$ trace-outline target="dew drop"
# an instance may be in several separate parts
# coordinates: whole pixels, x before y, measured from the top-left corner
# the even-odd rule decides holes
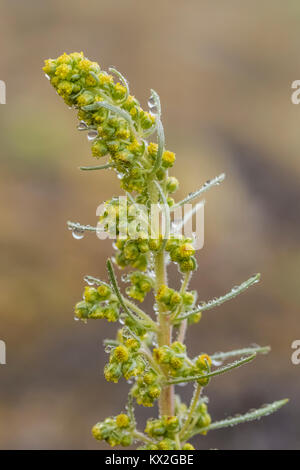
[[[155,98],[152,96],[151,96],[148,101],[148,103],[149,109],[151,113],[156,114],[158,113],[158,110]]]
[[[96,282],[90,278],[86,276],[85,278],[84,276],[84,281],[90,286],[92,286],[96,284]]]
[[[89,127],[88,126],[84,121],[80,121],[77,126],[77,129],[80,130],[85,130]]]
[[[148,105],[150,109],[154,107],[155,105],[156,107],[155,99],[153,95],[152,94],[148,101]]]
[[[93,129],[89,131],[87,135],[87,139],[90,141],[91,141],[95,140],[98,136],[98,131],[94,129]]]
[[[74,315],[74,320],[77,321],[79,321],[79,318],[75,316]]]
[[[83,230],[79,228],[74,228],[72,231],[72,235],[75,239],[79,240],[83,238],[84,238],[84,230]]]
[[[45,74],[46,79],[49,80],[50,80],[50,76],[47,74]]]

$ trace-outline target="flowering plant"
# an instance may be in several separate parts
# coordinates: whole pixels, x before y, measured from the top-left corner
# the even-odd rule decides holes
[[[203,313],[233,298],[259,281],[259,275],[253,276],[224,295],[207,302],[197,302],[197,292],[188,289],[192,274],[197,268],[194,239],[178,233],[171,224],[171,217],[175,210],[199,197],[207,190],[223,181],[224,175],[207,182],[198,190],[176,203],[171,195],[178,189],[178,180],[168,174],[175,161],[175,154],[166,149],[159,96],[152,89],[148,111],[143,110],[135,97],[130,95],[127,81],[116,69],[109,69],[110,74],[100,69],[98,64],[87,59],[83,53],[64,54],[56,59],[46,60],[43,70],[52,85],[68,106],[76,109],[79,121],[78,130],[87,132],[94,158],[108,158],[104,164],[90,167],[81,167],[83,171],[114,168],[127,197],[125,208],[116,197],[106,202],[100,215],[101,231],[110,232],[113,225],[115,256],[107,261],[108,283],[87,275],[83,298],[75,307],[75,317],[83,321],[103,319],[121,324],[115,339],[105,341],[105,348],[110,357],[104,371],[105,379],[116,383],[123,378],[132,384],[125,410],[116,416],[107,418],[93,427],[92,434],[97,440],[104,440],[110,445],[128,446],[135,442],[141,442],[141,450],[193,450],[194,446],[188,441],[196,435],[204,435],[209,431],[256,419],[274,412],[288,401],[281,400],[241,415],[213,422],[207,408],[208,398],[202,394],[212,378],[243,365],[268,352],[270,347],[253,347],[209,355],[203,352],[191,359],[185,344],[185,334],[188,326],[199,322]],[[134,401],[145,407],[151,407],[158,401],[159,417],[148,419],[144,432],[138,430],[134,412]],[[175,263],[183,279],[179,292],[168,286],[167,267],[170,262]],[[194,384],[194,392],[189,406],[182,401],[174,386],[190,382]],[[119,288],[113,265],[132,269],[121,279],[129,284],[124,295]],[[152,230],[152,207],[157,204],[164,220],[164,229]],[[69,226],[76,238],[82,238],[85,231],[97,231],[96,227],[69,222]],[[135,301],[142,302],[152,290],[155,296],[153,314],[146,313]],[[134,224],[136,237],[130,236],[129,224]],[[156,133],[157,142],[149,142],[149,137]],[[143,214],[139,213],[139,205],[143,205]],[[196,211],[191,208],[190,217]],[[235,362],[227,363],[232,357]]]

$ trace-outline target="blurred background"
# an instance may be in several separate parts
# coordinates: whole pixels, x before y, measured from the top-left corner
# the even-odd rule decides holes
[[[291,342],[300,338],[299,309],[300,161],[300,107],[291,103],[291,83],[300,78],[300,6],[298,1],[257,0],[245,1],[164,0],[148,2],[134,0],[34,1],[2,0],[0,20],[0,77],[7,85],[7,104],[0,107],[1,169],[0,176],[1,248],[0,337],[7,344],[7,365],[0,367],[0,449],[100,449],[106,446],[93,440],[89,431],[95,422],[124,409],[128,388],[124,380],[117,385],[105,381],[101,372],[107,359],[102,347],[103,338],[114,336],[116,326],[99,321],[85,324],[73,320],[73,305],[81,298],[85,273],[106,279],[104,260],[112,250],[110,241],[100,241],[92,234],[76,241],[65,227],[68,219],[92,224],[96,223],[95,210],[99,203],[119,193],[118,181],[112,172],[80,173],[79,164],[93,164],[89,144],[83,134],[76,131],[75,112],[68,109],[47,82],[41,69],[45,58],[58,56],[63,52],[82,51],[105,68],[116,66],[129,80],[132,91],[145,107],[152,87],[160,94],[168,149],[176,151],[177,159],[173,172],[181,181],[178,198],[197,188],[208,179],[224,171],[228,177],[223,184],[207,193],[205,213],[205,247],[198,253],[199,269],[192,282],[202,300],[221,295],[259,270],[262,274],[262,282],[231,302],[204,314],[201,322],[188,333],[190,353],[224,351],[253,344],[272,345],[271,353],[240,369],[216,378],[207,389],[212,419],[220,419],[287,396],[291,402],[274,415],[260,421],[198,437],[193,441],[197,448],[240,449],[298,449],[300,440],[299,367],[291,363]],[[136,409],[142,423],[157,410]],[[177,269],[170,271],[171,280],[178,286]],[[193,390],[187,387],[182,391],[187,398]]]

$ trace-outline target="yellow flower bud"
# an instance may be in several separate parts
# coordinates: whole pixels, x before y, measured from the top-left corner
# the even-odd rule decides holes
[[[94,425],[92,429],[92,434],[94,438],[98,440],[102,440],[104,438],[101,435],[101,423],[98,423]]]
[[[206,354],[199,355],[196,361],[196,366],[201,369],[206,369],[212,365],[212,361],[210,357]]]
[[[129,426],[130,422],[130,421],[129,417],[125,414],[124,415],[123,413],[116,416],[116,424],[118,428],[125,428]]]
[[[162,162],[164,167],[169,168],[167,167],[172,167],[174,163],[176,158],[175,157],[175,153],[174,153],[170,151],[165,151],[162,156]]]
[[[150,397],[155,399],[159,398],[159,397],[161,393],[161,389],[157,386],[154,385],[149,387],[148,393]]]
[[[121,345],[117,347],[116,347],[114,351],[113,352],[113,358],[118,362],[125,362],[127,361],[129,357],[129,353],[127,348],[125,346]]]
[[[179,247],[179,251],[181,258],[185,259],[189,258],[194,255],[195,251],[194,247],[189,243],[184,243]]]
[[[188,443],[186,443],[182,448],[182,450],[195,450],[194,446],[192,444]]]

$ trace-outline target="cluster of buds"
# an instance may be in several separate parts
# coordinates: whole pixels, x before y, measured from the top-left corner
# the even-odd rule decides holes
[[[159,364],[164,366],[170,376],[175,377],[185,377],[201,375],[203,374],[203,378],[198,379],[198,383],[203,386],[208,384],[209,379],[204,377],[210,370],[212,362],[209,356],[205,354],[200,355],[193,360],[189,359],[186,353],[186,346],[178,341],[174,341],[169,348],[169,346],[163,346],[153,349],[153,359]]]
[[[118,239],[115,244],[117,251],[115,255],[115,261],[118,266],[122,269],[126,267],[130,266],[140,271],[145,271],[149,264],[151,257],[151,252],[158,252],[162,245],[162,239],[161,237],[150,239],[146,234],[142,233],[135,239]]]
[[[165,309],[171,311],[172,311],[178,307],[182,302],[182,297],[180,293],[165,285],[162,285],[159,289],[155,297],[157,301],[164,305]]]
[[[75,318],[85,321],[89,319],[99,319],[106,318],[110,322],[115,322],[119,319],[120,311],[120,305],[118,299],[112,292],[109,286],[102,284],[98,288],[86,286],[84,292],[82,301],[78,302],[75,306]]]
[[[140,343],[133,338],[124,339],[124,343],[121,343],[116,347],[112,349],[110,354],[109,363],[105,366],[104,370],[104,374],[107,381],[112,381],[117,383],[122,376],[128,381],[131,377],[135,377],[141,375],[145,369],[145,361],[141,354],[139,353]]]
[[[122,269],[128,266],[130,266],[135,269],[142,271],[146,271],[149,261],[149,247],[147,242],[143,237],[136,239],[132,239],[128,238],[127,240],[119,239],[116,242],[115,247],[118,251],[116,252],[115,259],[117,265]]]
[[[197,420],[195,420],[195,426],[199,431],[200,429],[208,427],[211,423],[211,417],[209,413],[208,412],[206,403],[202,402],[200,402],[197,406],[195,410],[195,415],[197,418]],[[206,435],[206,430],[200,433]]]
[[[92,434],[95,439],[99,440],[103,440],[107,442],[110,446],[114,446],[119,445],[126,447],[131,445],[133,441],[133,437],[134,425],[127,414],[121,413],[115,417],[111,417],[107,418],[102,422],[96,423],[92,429]]]
[[[145,407],[153,407],[154,403],[160,396],[162,388],[161,383],[161,378],[152,370],[145,373],[137,378],[135,383],[131,390],[131,394],[136,400],[139,405],[143,405]]]
[[[194,307],[197,299],[197,292],[195,291],[186,291],[181,294],[182,302],[180,305],[180,312],[184,312],[189,311]],[[197,323],[201,320],[202,314],[201,312],[198,312],[191,315],[190,314],[187,320],[189,326],[190,325]],[[180,326],[182,320],[178,319],[176,315],[173,322],[174,327],[179,326]]]
[[[194,258],[195,250],[192,244],[193,240],[190,238],[179,237],[173,236],[167,241],[166,246],[166,250],[170,253],[170,257],[173,262],[178,263],[179,269],[182,273],[193,271],[197,269],[197,264],[195,256]]]
[[[128,276],[131,286],[126,289],[126,293],[132,298],[141,302],[143,302],[148,292],[150,292],[154,285],[153,279],[148,275],[138,271],[134,271]]]
[[[167,416],[163,415],[160,419],[149,419],[146,426],[145,431],[146,434],[156,442],[139,448],[141,450],[174,450],[177,448],[176,441],[176,435],[180,430],[180,425],[179,420],[177,416]],[[182,447],[182,450],[194,450],[194,446],[189,443],[185,443]]]
[[[184,311],[193,307],[195,303],[197,296],[196,291],[185,292],[181,293],[163,284],[158,290],[155,298],[158,302],[164,306],[165,310],[171,312],[176,311],[180,306],[180,310]],[[199,317],[197,321],[201,320]]]
[[[174,439],[175,435],[180,429],[180,425],[179,420],[177,416],[167,416],[163,415],[160,419],[152,419],[152,418],[148,420],[146,425],[145,432],[147,434],[152,438],[156,439],[161,437]]]
[[[109,155],[111,165],[119,174],[121,181],[121,186],[128,191],[145,192],[149,170],[154,164],[158,149],[155,143],[146,144],[145,137],[152,134],[156,127],[156,119],[155,115],[142,109],[137,99],[129,94],[128,85],[123,76],[115,70],[110,69],[121,81],[115,82],[113,76],[102,70],[97,63],[89,60],[81,53],[65,53],[56,59],[49,59],[45,61],[44,71],[59,95],[63,98],[67,105],[78,109],[79,130],[87,130],[89,138],[92,142],[92,154],[97,158]],[[167,170],[174,164],[175,156],[173,152],[164,150],[160,172],[161,179]]]

